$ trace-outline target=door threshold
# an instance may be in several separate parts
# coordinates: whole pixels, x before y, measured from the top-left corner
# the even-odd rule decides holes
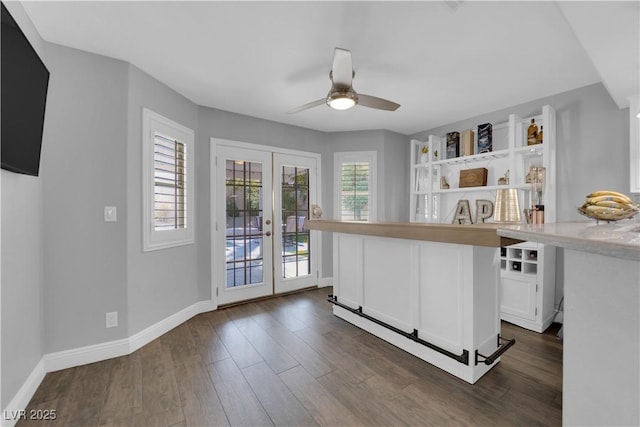
[[[299,293],[308,291],[319,287],[316,285],[311,286],[292,291],[269,295],[235,302],[219,305],[217,309],[220,310],[229,308],[250,303],[258,302],[275,298]]]

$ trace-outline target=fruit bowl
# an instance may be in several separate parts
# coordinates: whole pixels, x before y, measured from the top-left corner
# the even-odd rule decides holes
[[[589,218],[599,221],[605,221],[609,222],[632,218],[640,211],[640,207],[636,204],[627,196],[621,193],[607,190],[601,190],[592,193],[586,196],[585,203],[577,209],[579,213]]]

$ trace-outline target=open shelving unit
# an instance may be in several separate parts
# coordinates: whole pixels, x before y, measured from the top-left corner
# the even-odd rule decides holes
[[[505,122],[493,124],[493,151],[484,153],[452,158],[442,158],[446,151],[446,137],[430,135],[426,141],[412,140],[410,152],[410,222],[452,223],[459,200],[468,200],[474,218],[476,200],[489,200],[495,204],[497,189],[517,189],[521,209],[530,208],[533,198],[532,185],[526,182],[526,174],[532,166],[545,168],[544,190],[545,222],[556,222],[556,169],[556,126],[555,111],[546,104],[538,115],[526,117],[510,114]],[[502,319],[541,333],[553,321],[555,292],[555,248],[528,242],[501,249],[500,263],[501,297]],[[487,186],[459,187],[460,170],[473,168],[487,168]],[[526,132],[532,117],[538,126],[544,128],[542,144],[528,146]],[[503,177],[508,170],[509,183],[505,185],[498,184],[498,178]],[[449,184],[449,188],[440,188],[443,175]],[[477,148],[477,134],[474,143]],[[464,129],[450,129],[460,131]]]
[[[493,125],[493,152],[443,159],[442,155],[445,151],[446,137],[430,135],[427,141],[411,140],[410,175],[410,222],[452,222],[458,200],[467,199],[472,206],[476,199],[487,199],[495,202],[496,190],[506,188],[517,188],[522,209],[531,203],[531,185],[526,182],[526,174],[531,166],[545,166],[545,216],[548,222],[555,221],[556,211],[555,174],[555,111],[547,105],[542,108],[542,114],[523,118],[511,113],[506,122]],[[459,187],[459,175],[461,170],[481,167],[488,168],[487,186],[471,187]],[[532,117],[539,126],[544,126],[543,143],[530,146],[526,145],[526,131]],[[499,185],[497,180],[509,170],[509,185]],[[451,187],[447,189],[441,188],[440,178],[444,176]],[[422,153],[424,147],[427,151],[426,155]],[[477,147],[477,135],[474,143]]]

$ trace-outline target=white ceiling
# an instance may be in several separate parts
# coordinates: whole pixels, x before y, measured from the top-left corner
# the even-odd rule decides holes
[[[383,129],[410,134],[488,112],[602,81],[620,107],[628,106],[627,97],[639,92],[639,2],[543,2],[420,1],[404,2],[250,2],[246,1],[84,2],[23,2],[23,6],[44,40],[127,61],[189,98],[196,104],[303,127],[327,131]],[[387,98],[402,105],[396,112],[379,111],[358,106],[348,111],[333,111],[325,105],[289,116],[285,111],[325,96],[331,86],[328,76],[335,46],[351,50],[355,70],[354,89],[360,93]]]

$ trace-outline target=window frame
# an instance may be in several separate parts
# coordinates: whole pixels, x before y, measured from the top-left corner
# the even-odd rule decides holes
[[[146,108],[143,108],[142,162],[143,184],[143,252],[187,245],[195,243],[195,178],[194,131],[191,129]],[[155,211],[154,195],[155,191],[155,163],[154,150],[156,134],[184,143],[186,172],[185,176],[186,186],[186,201],[185,205],[186,215],[186,227],[167,230],[155,230]]]
[[[362,222],[371,222],[377,220],[377,151],[361,151],[357,152],[334,152],[334,218],[341,221],[341,209],[342,165],[352,163],[367,163],[369,167],[368,185],[369,191],[368,190],[369,203],[368,220]]]

